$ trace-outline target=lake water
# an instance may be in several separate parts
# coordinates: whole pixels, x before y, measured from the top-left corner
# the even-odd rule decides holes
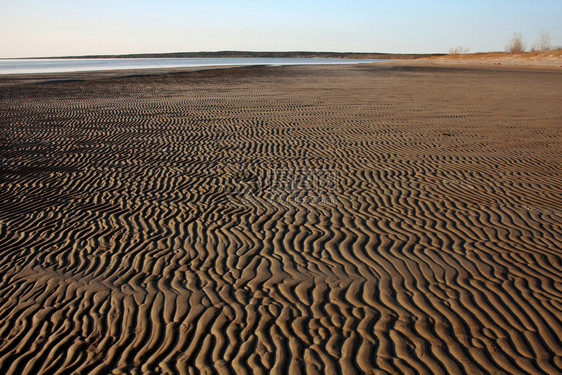
[[[0,74],[50,73],[59,72],[135,69],[176,68],[188,67],[227,66],[276,65],[274,66],[287,65],[351,64],[369,63],[383,60],[351,59],[309,58],[120,58],[102,58],[98,59],[0,59]]]

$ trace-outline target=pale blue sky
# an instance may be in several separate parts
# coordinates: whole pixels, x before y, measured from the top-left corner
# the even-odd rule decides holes
[[[443,52],[460,45],[470,48],[470,52],[502,50],[514,32],[521,32],[528,45],[532,45],[544,28],[550,30],[552,45],[562,45],[562,0],[530,0],[416,1],[409,0],[379,1],[350,0],[343,2],[326,0],[303,1],[289,0],[274,2],[252,0],[230,1],[129,0],[125,1],[40,0],[0,0],[0,57],[60,56],[68,55],[227,50],[282,51],[304,50],[317,51],[398,52],[406,53]]]

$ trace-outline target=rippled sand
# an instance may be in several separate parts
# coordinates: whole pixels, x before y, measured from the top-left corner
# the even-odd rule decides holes
[[[100,75],[89,73],[36,77],[0,77],[0,374],[235,373],[471,373],[562,373],[562,97],[560,73],[393,66],[311,66],[307,67],[256,67],[151,75],[147,73]]]

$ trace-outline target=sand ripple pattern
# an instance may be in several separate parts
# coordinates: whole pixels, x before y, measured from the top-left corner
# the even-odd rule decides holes
[[[562,113],[561,74],[553,73],[442,69],[333,67],[268,67],[1,86],[0,95],[0,374],[195,374],[313,373],[505,374],[562,373]],[[272,191],[271,175],[283,171],[320,178],[312,188]],[[320,202],[294,198],[310,193],[332,199]],[[322,183],[330,175],[336,183]]]

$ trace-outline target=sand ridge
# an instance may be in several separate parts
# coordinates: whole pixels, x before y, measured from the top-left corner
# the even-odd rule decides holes
[[[562,255],[562,211],[560,74],[553,72],[525,72],[405,66],[296,66],[292,67],[260,67],[68,81],[0,85],[0,373],[8,373],[282,373],[560,373],[562,369]]]
[[[484,69],[507,70],[505,69],[518,70],[555,71],[562,71],[562,48],[556,50],[540,52],[508,53],[501,52],[483,53],[459,54],[427,57],[411,60],[390,60],[381,63],[384,65],[390,65],[394,66],[401,65],[422,67],[420,66],[454,67],[458,68],[463,67],[473,69],[479,68]]]

